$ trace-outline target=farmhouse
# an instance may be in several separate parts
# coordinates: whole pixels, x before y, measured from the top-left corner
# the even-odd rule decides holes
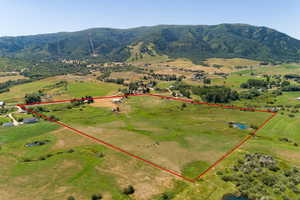
[[[23,123],[26,124],[34,123],[38,122],[38,119],[36,118],[27,118],[23,120]]]

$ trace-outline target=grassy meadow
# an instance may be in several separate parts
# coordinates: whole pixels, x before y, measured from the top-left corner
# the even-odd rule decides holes
[[[60,121],[117,146],[167,168],[187,175],[188,177],[193,178],[228,151],[248,134],[254,131],[250,128],[245,130],[241,130],[237,128],[231,128],[228,123],[233,122],[244,124],[250,127],[257,127],[271,114],[267,113],[248,112],[237,110],[220,108],[204,105],[184,104],[176,101],[164,100],[155,97],[143,96],[141,97],[130,97],[120,106],[121,112],[117,113],[112,112],[110,108],[104,107],[100,104],[96,107],[89,105],[68,109],[63,104],[46,106],[50,110],[50,114],[58,117]],[[168,150],[173,148],[173,152]],[[197,163],[202,165],[197,166]]]
[[[300,96],[300,92],[284,92],[277,97],[268,92],[254,99],[243,99],[229,103],[230,105],[256,107],[265,109],[269,106],[284,105],[285,109],[279,111],[275,117],[249,141],[204,177],[195,183],[189,183],[124,154],[95,143],[53,123],[42,120],[35,124],[29,124],[16,127],[0,127],[0,199],[33,200],[47,199],[56,200],[66,200],[70,195],[78,199],[90,199],[93,194],[102,194],[104,200],[134,200],[141,199],[162,200],[166,194],[170,200],[220,200],[224,194],[236,193],[237,189],[232,183],[223,181],[216,172],[232,167],[234,163],[247,153],[264,153],[272,156],[285,165],[300,167],[299,133],[300,113],[293,113],[294,107],[300,104],[296,98]],[[120,105],[114,105],[110,100],[100,100],[92,104],[70,107],[68,103],[43,106],[51,111],[42,113],[48,116],[53,115],[62,122],[164,167],[191,178],[198,175],[254,130],[253,128],[243,130],[229,126],[229,122],[241,123],[256,128],[271,114],[220,108],[211,106],[190,104],[147,96],[125,98]],[[5,101],[9,104],[23,103],[25,94],[37,92],[41,89],[45,94],[43,101],[83,97],[87,95],[94,96],[108,96],[116,94],[122,86],[111,83],[100,82],[93,76],[66,75],[49,78],[11,87],[9,92],[0,93],[0,101]],[[250,79],[263,79],[264,74],[270,75],[300,73],[300,66],[296,64],[288,64],[272,66],[256,66],[258,62],[240,59],[208,59],[207,64],[223,64],[225,66],[219,70],[230,73],[226,79],[213,75],[211,85],[224,85],[238,91],[243,91],[239,85]],[[187,69],[200,69],[213,68],[193,64],[189,61],[177,59],[172,61],[162,61],[161,65],[180,66]],[[112,78],[131,76],[134,81],[138,76],[130,72],[112,72]],[[124,195],[123,190],[129,185],[134,186],[136,192],[132,195]],[[174,81],[158,81],[157,87],[166,88],[175,83]],[[235,70],[235,65],[254,66],[252,70]],[[24,146],[37,141],[47,141],[44,145],[30,147]],[[16,119],[28,118],[30,114],[12,113]],[[0,123],[12,121],[2,113]],[[56,83],[67,80],[66,86],[53,87]],[[112,112],[112,107],[120,107],[120,112]],[[150,62],[146,56],[141,62]],[[194,81],[193,84],[203,84]]]

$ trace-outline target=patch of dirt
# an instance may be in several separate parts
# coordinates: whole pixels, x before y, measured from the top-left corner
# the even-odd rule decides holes
[[[94,103],[90,104],[91,106],[96,107],[100,107],[113,108],[111,109],[118,107],[118,104],[112,102],[112,99],[96,99],[95,98]]]

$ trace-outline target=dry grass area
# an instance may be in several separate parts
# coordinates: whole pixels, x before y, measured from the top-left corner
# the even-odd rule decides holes
[[[81,76],[70,74],[66,75],[62,75],[48,78],[49,79],[52,81],[57,81],[68,80],[69,82],[72,81],[77,81],[94,82],[98,82],[96,78],[98,74],[99,76],[100,74],[100,72],[94,72],[96,73],[85,75],[86,76]]]
[[[136,81],[142,78],[143,76],[143,74],[139,74],[134,72],[130,72],[130,71],[128,72],[115,72],[111,73],[110,78],[117,79],[117,78],[121,78],[127,80],[129,80],[131,82]]]
[[[197,65],[195,64],[191,61],[187,59],[180,59],[182,58],[178,59],[162,63],[159,65],[170,67],[174,67],[187,69],[194,70],[202,70],[206,72],[222,72],[222,69],[218,69],[201,65]]]
[[[119,153],[113,151],[111,152],[107,152],[104,158],[104,165],[95,166],[97,170],[101,173],[113,174],[120,188],[124,188],[133,184],[136,191],[133,196],[137,199],[150,199],[154,195],[160,194],[168,188],[172,188],[174,177],[148,165],[141,161],[130,157],[120,157]],[[57,142],[52,148],[52,150],[68,149],[77,147],[79,146],[96,144],[94,142],[73,133],[67,129],[61,128],[51,133],[57,138]],[[110,138],[119,142],[124,139],[126,140],[132,138],[128,133],[124,132],[123,133],[111,132],[107,129],[103,128],[88,127],[89,128],[80,128],[78,129],[83,130],[106,141],[110,142]],[[68,168],[78,168],[78,164],[71,161],[65,160],[58,169],[61,171]],[[68,188],[57,187],[55,191],[62,194],[69,190]],[[112,200],[110,193],[103,193],[103,199]],[[111,123],[106,125],[107,127],[120,125],[121,124]],[[117,135],[121,136],[121,138],[114,137]],[[130,136],[130,138],[126,137]]]
[[[14,76],[8,76],[0,77],[0,83],[2,83],[10,80],[14,81],[13,80],[25,79],[29,79],[28,78],[21,75],[18,75]]]
[[[84,145],[88,145],[95,144],[94,142],[78,135],[70,131],[69,129],[65,128],[60,128],[56,130],[50,133],[50,134],[54,135],[57,139],[56,143],[51,147],[53,149],[51,150],[66,149],[73,148],[77,146]]]
[[[255,66],[259,65],[260,62],[258,61],[246,59],[240,58],[225,59],[221,58],[210,58],[203,62],[211,66],[215,64],[218,65],[222,65],[229,70],[235,70],[234,67],[237,66]]]
[[[120,188],[124,188],[129,185],[133,185],[136,191],[133,195],[134,199],[139,199],[143,200],[150,199],[155,195],[161,194],[167,189],[172,187],[173,183],[174,177],[162,171],[151,166],[147,165],[142,161],[132,158],[125,161],[116,155],[118,154],[112,154],[108,157],[106,155],[104,164],[106,165],[95,168],[101,172],[106,172],[114,175],[118,184]],[[106,199],[110,199],[108,195]]]
[[[125,127],[125,123],[120,121],[116,121],[112,123],[102,124],[101,126],[89,127],[75,127],[91,135],[123,149],[134,154],[151,161],[168,169],[170,169],[180,173],[183,166],[191,162],[199,160],[199,156],[203,160],[211,163],[216,160],[214,159],[222,156],[223,152],[213,151],[192,151],[186,148],[182,147],[179,143],[171,141],[157,142],[145,135],[139,134],[126,130],[122,130],[122,127]],[[197,149],[197,146],[204,146],[209,144],[209,141],[203,141],[195,140],[195,138],[188,138],[189,143],[194,147],[191,148]],[[159,128],[152,128],[157,131]]]

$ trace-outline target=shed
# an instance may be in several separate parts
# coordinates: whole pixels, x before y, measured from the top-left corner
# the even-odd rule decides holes
[[[6,102],[0,101],[0,107],[4,107],[5,103]]]
[[[27,118],[23,120],[23,123],[26,124],[35,123],[39,121],[37,118]]]
[[[8,123],[3,123],[2,126],[5,127],[11,127],[15,125],[11,122],[6,122]]]

